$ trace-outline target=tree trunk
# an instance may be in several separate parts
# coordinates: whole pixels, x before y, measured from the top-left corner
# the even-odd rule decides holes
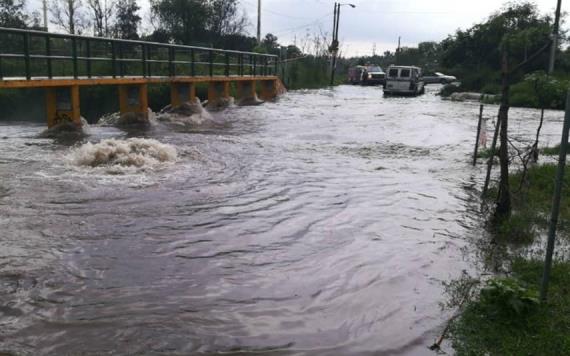
[[[508,67],[508,60],[507,53],[503,51],[502,60],[502,95],[498,118],[500,126],[500,147],[499,151],[500,167],[500,174],[499,193],[497,201],[496,214],[497,217],[506,217],[510,216],[511,210],[511,199],[509,181],[509,167],[508,144],[508,125],[509,97],[510,85]]]

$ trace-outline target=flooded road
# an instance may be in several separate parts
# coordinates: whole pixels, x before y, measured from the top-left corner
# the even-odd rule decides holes
[[[1,123],[0,132],[0,351],[24,355],[100,355],[123,354],[183,355],[195,353],[326,355],[432,355],[428,348],[441,331],[449,313],[442,313],[438,303],[444,301],[442,282],[461,276],[462,270],[475,268],[464,249],[482,234],[476,206],[484,168],[470,166],[478,113],[477,104],[446,102],[434,95],[435,87],[419,98],[382,98],[381,89],[344,86],[333,90],[291,92],[276,102],[257,107],[231,108],[214,115],[226,125],[194,131],[160,125],[138,137],[166,147],[165,157],[131,166],[95,167],[79,163],[77,148],[34,137],[44,126],[24,123]],[[535,110],[513,110],[512,129],[529,138],[539,118]],[[125,140],[128,134],[113,128],[92,127],[88,141]],[[548,111],[543,143],[556,143],[562,114]],[[486,116],[495,116],[496,107],[487,107]]]

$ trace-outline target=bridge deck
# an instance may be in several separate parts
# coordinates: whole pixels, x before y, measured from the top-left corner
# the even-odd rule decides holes
[[[277,76],[239,76],[179,76],[173,77],[163,76],[143,77],[137,76],[113,77],[109,76],[95,77],[80,77],[76,78],[70,77],[54,77],[50,78],[44,77],[34,77],[30,79],[23,77],[18,77],[6,78],[0,81],[0,89],[21,88],[45,88],[54,87],[77,86],[112,85],[145,84],[176,83],[197,83],[220,82],[254,81],[275,80]]]

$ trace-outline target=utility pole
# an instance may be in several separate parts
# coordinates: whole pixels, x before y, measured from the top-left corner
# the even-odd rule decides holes
[[[561,6],[562,0],[558,0],[557,3],[554,26],[553,27],[552,40],[548,70],[548,74],[552,74],[554,70],[556,54],[558,44],[559,34],[560,19],[561,13]]]
[[[261,42],[261,0],[258,0],[258,8],[257,27],[257,41],[259,45]]]
[[[48,31],[48,25],[47,4],[47,0],[43,0],[43,16],[44,28],[47,33]]]
[[[329,49],[332,55],[331,60],[331,74],[330,85],[333,86],[335,77],[336,65],[336,57],[338,50],[339,45],[337,37],[338,29],[338,17],[340,10],[340,5],[335,2],[334,7],[333,26],[332,37],[332,41],[331,45]]]
[[[75,5],[74,0],[68,0],[68,6],[69,26],[69,33],[71,34],[75,34]]]
[[[398,39],[398,46],[396,50],[396,64],[399,64],[399,56],[401,49],[401,36],[399,36]]]
[[[339,49],[339,43],[338,39],[339,27],[340,11],[340,7],[346,5],[355,9],[356,5],[348,3],[335,3],[334,13],[333,30],[333,39],[330,47],[329,48],[329,53],[330,51],[332,56],[331,61],[331,77],[330,86],[334,85],[334,81],[335,77],[337,56]]]

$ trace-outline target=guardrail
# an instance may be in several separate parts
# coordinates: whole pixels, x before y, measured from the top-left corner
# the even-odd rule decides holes
[[[71,78],[124,77],[165,77],[188,76],[257,76],[278,75],[278,57],[274,55],[200,47],[140,41],[71,35],[0,27],[0,80],[19,79]]]

